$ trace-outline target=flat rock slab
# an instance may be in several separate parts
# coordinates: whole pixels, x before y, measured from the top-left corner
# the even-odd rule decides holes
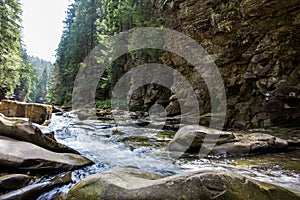
[[[201,156],[212,155],[235,156],[247,155],[260,154],[288,151],[288,141],[279,138],[268,134],[260,133],[239,133],[222,131],[210,128],[198,126],[196,128],[190,127],[184,128],[180,131],[177,132],[172,141],[168,145],[167,149],[172,153],[170,154],[179,157],[186,153],[200,153]]]
[[[136,168],[122,168],[94,175],[93,175],[81,181],[71,188],[67,196],[67,200],[78,200],[87,199],[91,200],[108,199],[190,199],[202,199],[243,200],[248,199],[271,200],[280,200],[284,199],[295,200],[299,200],[300,197],[289,191],[280,187],[251,180],[238,175],[223,171],[202,171],[190,172],[163,178],[158,175],[149,173]]]
[[[4,116],[0,114],[0,135],[12,138],[23,141],[29,142],[49,150],[52,151],[62,153],[75,153],[79,154],[77,151],[71,148],[57,142],[53,139],[49,137],[42,133],[42,132],[38,127],[31,123],[26,120],[19,118],[14,118],[4,117]]]
[[[235,135],[236,141],[234,142],[225,143],[218,145],[216,145],[214,149],[212,151],[213,154],[220,154],[237,155],[262,154],[279,152],[283,152],[288,150],[288,142],[277,137],[267,134],[262,133],[258,133],[242,134],[237,133],[233,135]]]
[[[56,153],[27,142],[19,141],[6,137],[0,135],[0,165],[1,169],[9,171],[25,171],[42,172],[63,171],[70,170],[92,164],[94,163],[90,160],[80,155],[69,153]]]

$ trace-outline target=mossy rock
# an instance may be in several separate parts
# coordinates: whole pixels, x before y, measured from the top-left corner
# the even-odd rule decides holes
[[[243,199],[278,200],[286,199],[293,200],[299,200],[300,197],[293,193],[287,190],[274,185],[254,181],[232,173],[214,170],[215,171],[203,171],[189,172],[177,175],[162,178],[161,176],[140,170],[136,168],[122,168],[94,175],[93,175],[81,181],[71,188],[71,189],[67,196],[67,200],[77,200],[88,199],[92,200],[101,199],[200,199],[245,200]]]

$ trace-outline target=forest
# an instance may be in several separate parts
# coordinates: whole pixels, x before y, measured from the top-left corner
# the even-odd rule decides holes
[[[93,0],[82,1],[76,0],[69,7],[67,11],[67,16],[64,22],[64,30],[56,54],[55,68],[50,64],[27,55],[26,51],[26,47],[22,42],[21,32],[22,30],[22,11],[18,0],[12,1],[1,1],[1,56],[0,83],[3,96],[5,90],[9,98],[14,98],[18,100],[30,102],[45,102],[52,103],[56,105],[63,105],[70,104],[74,81],[81,64],[92,49],[96,47],[102,40],[119,32],[128,30],[135,27],[154,26],[160,26],[163,18],[159,18],[159,10],[156,9],[158,5],[162,5],[164,1],[159,1],[145,0],[141,1]],[[118,75],[122,74],[123,67],[116,65],[109,68],[99,84],[99,99],[105,100],[110,98],[109,90]],[[123,57],[119,62],[125,62]]]
[[[1,1],[0,4],[1,19],[0,28],[1,33],[0,36],[0,79],[0,99],[6,98],[13,98],[20,101],[43,103],[48,102],[47,97],[47,91],[50,86],[50,78],[52,77],[53,69],[52,63],[40,59],[36,57],[30,56],[27,54],[26,47],[23,43],[21,34],[22,30],[22,12],[20,2],[17,0],[11,1]]]
[[[88,0],[86,1],[75,1],[69,8],[67,12],[67,17],[65,21],[65,28],[59,45],[57,50],[54,75],[50,98],[52,103],[59,105],[71,103],[71,96],[75,79],[80,66],[91,51],[98,45],[107,38],[121,32],[137,27],[154,26],[158,27],[162,25],[162,18],[160,14],[159,6],[164,4],[162,0],[143,0],[139,1],[129,0],[124,1],[112,0]],[[102,77],[98,87],[99,89],[96,96],[97,100],[106,100],[110,98],[110,92],[119,76],[124,73],[124,65],[128,59],[125,55],[116,62],[112,66],[108,66],[104,76]]]

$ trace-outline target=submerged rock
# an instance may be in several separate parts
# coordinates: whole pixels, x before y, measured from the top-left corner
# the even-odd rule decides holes
[[[12,192],[6,194],[1,196],[0,197],[1,200],[25,200],[34,199],[38,198],[41,194],[49,190],[54,187],[64,185],[72,182],[71,175],[71,173],[69,172],[61,176],[56,177],[53,179],[49,181],[32,185],[28,186]]]
[[[41,172],[64,171],[73,169],[88,165],[93,163],[92,161],[82,156],[76,154],[70,153],[55,153],[30,143],[16,140],[6,137],[0,135],[0,165],[3,170],[18,171],[28,171]]]
[[[192,128],[190,129],[186,128],[185,131],[181,131],[177,132],[174,138],[168,145],[168,150],[171,152],[178,153],[177,156],[186,153],[204,153],[206,154],[201,156],[206,156],[208,153],[214,155],[236,156],[243,155],[260,154],[264,154],[272,152],[280,152],[288,150],[288,143],[287,141],[271,135],[262,133],[241,133],[227,132],[205,127],[198,126],[197,129]]]
[[[67,196],[67,200],[77,200],[87,199],[91,200],[98,199],[215,199],[230,200],[234,199],[238,200],[251,199],[270,200],[268,199],[277,200],[287,199],[292,200],[299,200],[300,197],[293,193],[287,190],[277,186],[247,179],[238,175],[223,171],[202,171],[190,172],[163,178],[158,175],[146,172],[136,168],[122,168],[94,175],[93,175],[81,181],[71,188]]]
[[[24,187],[29,183],[32,178],[32,177],[29,176],[24,174],[5,174],[7,175],[0,176],[0,190],[9,190],[18,189]]]
[[[67,153],[74,153],[79,154],[77,151],[71,148],[59,143],[42,133],[42,132],[38,127],[27,121],[23,119],[17,118],[12,118],[4,117],[4,116],[0,114],[0,135],[5,136],[19,140],[29,142],[54,152]]]

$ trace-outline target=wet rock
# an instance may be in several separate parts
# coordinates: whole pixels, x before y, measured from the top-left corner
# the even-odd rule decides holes
[[[300,197],[293,193],[285,189],[273,185],[251,180],[225,171],[202,171],[190,172],[163,178],[157,175],[146,172],[136,168],[122,168],[94,175],[93,175],[81,181],[72,187],[67,196],[67,200],[77,200],[88,199],[92,200],[97,199],[217,199],[230,200],[234,199],[238,200],[251,199],[269,200],[270,199],[279,200],[284,199],[295,200],[299,200]]]
[[[43,193],[50,190],[50,189],[55,187],[58,186],[64,185],[72,182],[71,176],[71,172],[69,172],[61,176],[56,177],[53,179],[49,181],[28,186],[12,192],[6,194],[1,196],[0,197],[1,200],[23,200],[36,199]]]
[[[14,101],[8,100],[3,100],[0,105],[0,113],[1,113],[8,117],[24,117],[29,118],[30,121],[35,123],[42,124],[47,120],[51,119],[52,111],[52,106],[48,105],[32,103],[27,103]]]
[[[54,131],[53,131],[47,126],[52,122],[49,122],[49,124],[45,125],[45,123],[42,125],[37,124],[33,123],[33,125],[37,127],[39,129],[40,129],[43,134],[50,138],[54,140],[56,140],[54,136]]]
[[[197,129],[193,128],[187,129],[186,127],[185,131],[181,131],[177,132],[174,138],[168,145],[168,151],[178,153],[175,155],[186,153],[206,153],[202,156],[207,156],[208,152],[211,155],[237,156],[241,155],[264,154],[272,152],[282,152],[288,150],[288,143],[287,141],[271,135],[263,133],[239,133],[220,131],[215,129],[204,127],[198,126]]]
[[[33,177],[27,176],[29,175],[19,174],[5,174],[7,175],[0,176],[0,189],[3,190],[9,190],[18,189],[24,187],[29,183],[32,178]]]
[[[216,145],[212,151],[213,154],[230,155],[243,155],[258,154],[262,154],[278,152],[283,152],[288,150],[288,142],[277,137],[270,135],[262,133],[253,133],[249,134],[235,134],[236,140],[235,142],[220,144],[222,145]]]
[[[54,114],[57,116],[63,116],[64,112],[58,112]]]
[[[30,143],[16,140],[6,137],[0,135],[0,165],[3,170],[16,171],[20,171],[45,172],[49,173],[57,171],[64,171],[73,169],[85,166],[93,163],[92,161],[82,156],[76,154],[70,153],[55,153]]]
[[[23,119],[17,118],[12,118],[4,117],[4,116],[0,114],[0,135],[5,136],[19,140],[29,142],[44,148],[55,152],[68,153],[75,153],[79,154],[77,151],[71,148],[59,143],[42,133],[42,132],[38,127],[31,123]]]
[[[133,120],[132,123],[138,126],[142,126],[140,127],[146,126],[150,124],[150,121],[148,120],[143,119],[139,119],[137,120]]]
[[[100,109],[96,110],[96,116],[100,117],[104,117],[107,116],[112,115],[112,111],[111,111],[107,109],[103,110],[104,109]]]
[[[291,140],[287,140],[289,148],[294,149],[298,149],[296,148],[300,149],[300,139],[289,139]]]
[[[97,119],[96,114],[96,110],[94,109],[78,109],[70,112],[73,114],[76,114],[80,120],[88,120]]]
[[[55,113],[56,113],[57,116],[57,113],[63,113],[63,109],[57,106],[52,106],[53,108],[52,112]]]
[[[62,110],[68,112],[72,110],[72,106],[64,105],[61,107]]]

